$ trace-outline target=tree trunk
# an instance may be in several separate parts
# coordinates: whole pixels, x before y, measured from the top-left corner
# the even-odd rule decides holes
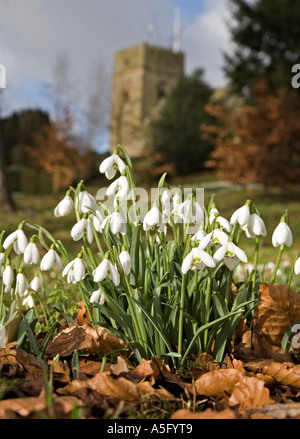
[[[15,205],[11,196],[11,194],[9,188],[7,176],[5,171],[4,154],[4,146],[2,140],[1,131],[0,133],[0,207],[1,205],[0,210],[8,210],[12,211],[15,210]]]

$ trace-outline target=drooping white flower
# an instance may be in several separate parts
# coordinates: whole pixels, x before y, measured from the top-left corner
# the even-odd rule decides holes
[[[129,190],[129,184],[128,180],[126,176],[120,176],[120,177],[110,184],[106,191],[106,195],[109,196],[114,195],[119,199],[127,199],[128,194]]]
[[[198,248],[199,247],[194,247],[190,252],[184,259],[182,263],[181,270],[183,274],[186,274],[188,270],[193,270],[197,269],[202,271],[206,266],[212,268],[213,268],[217,265],[211,255],[205,251]]]
[[[229,233],[232,231],[232,226],[230,222],[225,218],[224,217],[219,215],[216,219],[216,223],[218,223],[221,229],[224,230]]]
[[[74,207],[74,202],[72,198],[68,195],[66,195],[58,204],[55,208],[54,213],[55,216],[58,217],[63,217],[69,214],[73,211]]]
[[[36,292],[38,292],[41,287],[41,282],[39,277],[37,276],[35,276],[32,280],[29,285],[30,289]]]
[[[106,276],[110,275],[115,285],[118,286],[120,282],[120,276],[116,268],[109,260],[105,258],[98,266],[93,272],[93,276],[94,282],[101,282]]]
[[[248,259],[244,251],[237,246],[232,242],[228,242],[227,244],[221,246],[215,253],[213,257],[213,258],[216,262],[220,262],[223,258],[226,266],[231,270],[234,268],[239,260],[243,262],[248,262]]]
[[[27,237],[22,229],[19,229],[9,235],[5,240],[3,244],[4,249],[6,249],[12,244],[13,244],[13,248],[16,254],[20,254],[24,253],[28,243]]]
[[[203,250],[207,247],[211,247],[214,246],[218,248],[220,245],[224,245],[228,243],[228,236],[223,230],[219,229],[214,229],[214,230],[202,238],[201,242],[198,245],[199,248]]]
[[[107,224],[109,224],[111,232],[114,234],[120,233],[125,236],[127,229],[126,223],[122,216],[119,212],[113,212],[113,213],[104,218],[103,222],[102,222],[100,230],[102,234],[105,229]]]
[[[120,253],[119,257],[121,265],[123,269],[125,275],[128,275],[130,272],[132,267],[132,263],[130,255],[128,251],[124,250]]]
[[[25,273],[20,272],[17,274],[16,281],[15,294],[17,294],[21,297],[23,297],[28,289],[27,279],[26,278],[24,274]]]
[[[5,268],[3,272],[3,282],[5,286],[10,288],[14,281],[14,273],[13,269],[10,264],[11,263],[8,263]]]
[[[199,230],[196,234],[192,236],[191,240],[197,244],[197,246],[199,246],[201,242],[205,237],[206,235],[207,237],[207,233],[203,230]],[[205,245],[204,249],[206,247]]]
[[[231,224],[234,225],[238,223],[240,226],[244,226],[248,224],[250,220],[250,208],[246,203],[245,205],[237,209],[232,215],[230,221]]]
[[[153,206],[146,214],[143,220],[143,228],[145,231],[157,229],[160,231],[164,231],[164,227],[162,214],[157,206]]]
[[[93,220],[93,225],[96,231],[99,232],[101,231],[101,225],[105,218],[104,214],[101,212],[99,208],[95,211],[95,214],[91,214],[92,222]]]
[[[99,169],[100,173],[105,173],[107,179],[111,180],[115,176],[117,171],[119,171],[121,175],[124,170],[125,170],[126,166],[124,162],[119,156],[118,154],[112,154],[112,155],[104,160],[100,165]]]
[[[33,264],[37,265],[39,263],[40,257],[39,251],[35,243],[33,242],[29,242],[24,252],[24,262],[27,264]]]
[[[214,220],[219,216],[219,212],[217,208],[212,208],[209,213],[209,223],[212,224],[213,224]]]
[[[276,247],[283,245],[287,245],[285,246],[291,247],[293,242],[293,238],[292,233],[287,223],[285,222],[280,222],[276,228],[275,229],[272,236],[272,244],[275,248]]]
[[[296,275],[299,275],[300,273],[300,256],[295,262],[294,267],[294,271]]]
[[[41,261],[40,265],[40,269],[43,271],[48,271],[53,268],[55,264],[58,270],[58,271],[62,271],[63,267],[60,257],[54,249],[50,249],[44,256]]]
[[[98,305],[103,305],[105,302],[105,296],[102,289],[100,288],[94,291],[93,292],[90,298],[90,303],[93,303],[97,302],[100,304]]]
[[[22,304],[23,306],[27,306],[31,309],[34,308],[34,300],[31,294],[29,294],[23,299]]]
[[[63,277],[67,276],[67,282],[70,283],[75,284],[79,282],[85,278],[86,276],[86,267],[84,263],[81,258],[77,257],[76,259],[67,264],[67,265],[64,269],[62,275]]]
[[[245,232],[247,237],[250,238],[256,238],[257,236],[261,236],[265,237],[267,234],[266,227],[261,217],[255,213],[250,215],[250,220],[248,224],[242,227],[242,228]]]
[[[183,223],[194,223],[198,225],[202,223],[204,223],[205,217],[204,209],[202,208],[198,202],[193,202],[192,200],[188,199],[183,202],[178,208],[178,213],[179,217],[183,220]]]
[[[79,213],[90,213],[91,211],[95,211],[97,208],[97,202],[95,198],[88,192],[85,190],[79,193],[78,200],[78,205]]]
[[[79,241],[84,235],[85,233],[87,239],[90,244],[93,242],[94,237],[92,228],[88,218],[81,218],[72,228],[71,232],[71,236],[74,241]]]

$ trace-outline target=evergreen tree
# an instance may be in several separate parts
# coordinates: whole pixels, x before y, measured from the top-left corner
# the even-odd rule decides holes
[[[203,70],[197,70],[193,75],[181,77],[169,95],[160,113],[159,118],[152,122],[152,127],[153,143],[154,151],[158,153],[161,158],[161,163],[173,163],[178,174],[185,174],[196,171],[203,168],[206,159],[211,149],[211,143],[201,138],[201,124],[208,123],[209,116],[205,113],[204,108],[211,96],[212,90],[208,84],[203,80]]]
[[[236,90],[241,91],[246,87],[250,86],[262,78],[266,78],[271,89],[290,88],[292,76],[291,70],[293,65],[300,63],[300,2],[293,0],[230,0],[230,5],[232,9],[232,22],[228,25],[235,48],[233,55],[225,54],[225,71]]]

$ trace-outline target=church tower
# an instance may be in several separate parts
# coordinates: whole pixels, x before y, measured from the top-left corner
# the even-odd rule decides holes
[[[171,50],[142,43],[135,47],[120,51],[116,54],[113,78],[112,93],[111,123],[110,130],[110,145],[112,151],[119,143],[124,147],[132,158],[139,158],[146,155],[150,143],[148,126],[150,121],[159,111],[167,96],[184,70],[184,56],[182,52],[175,52]]]

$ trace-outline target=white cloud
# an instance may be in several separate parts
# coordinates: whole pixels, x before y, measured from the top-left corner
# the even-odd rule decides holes
[[[231,48],[230,37],[225,20],[229,20],[227,5],[227,0],[211,0],[206,2],[206,10],[197,16],[185,31],[182,37],[182,48],[187,53],[186,60],[186,71],[190,73],[196,68],[200,67],[204,69],[206,73],[205,77],[211,85],[218,87],[226,84],[226,79],[223,73],[223,58],[222,51],[230,51]]]

